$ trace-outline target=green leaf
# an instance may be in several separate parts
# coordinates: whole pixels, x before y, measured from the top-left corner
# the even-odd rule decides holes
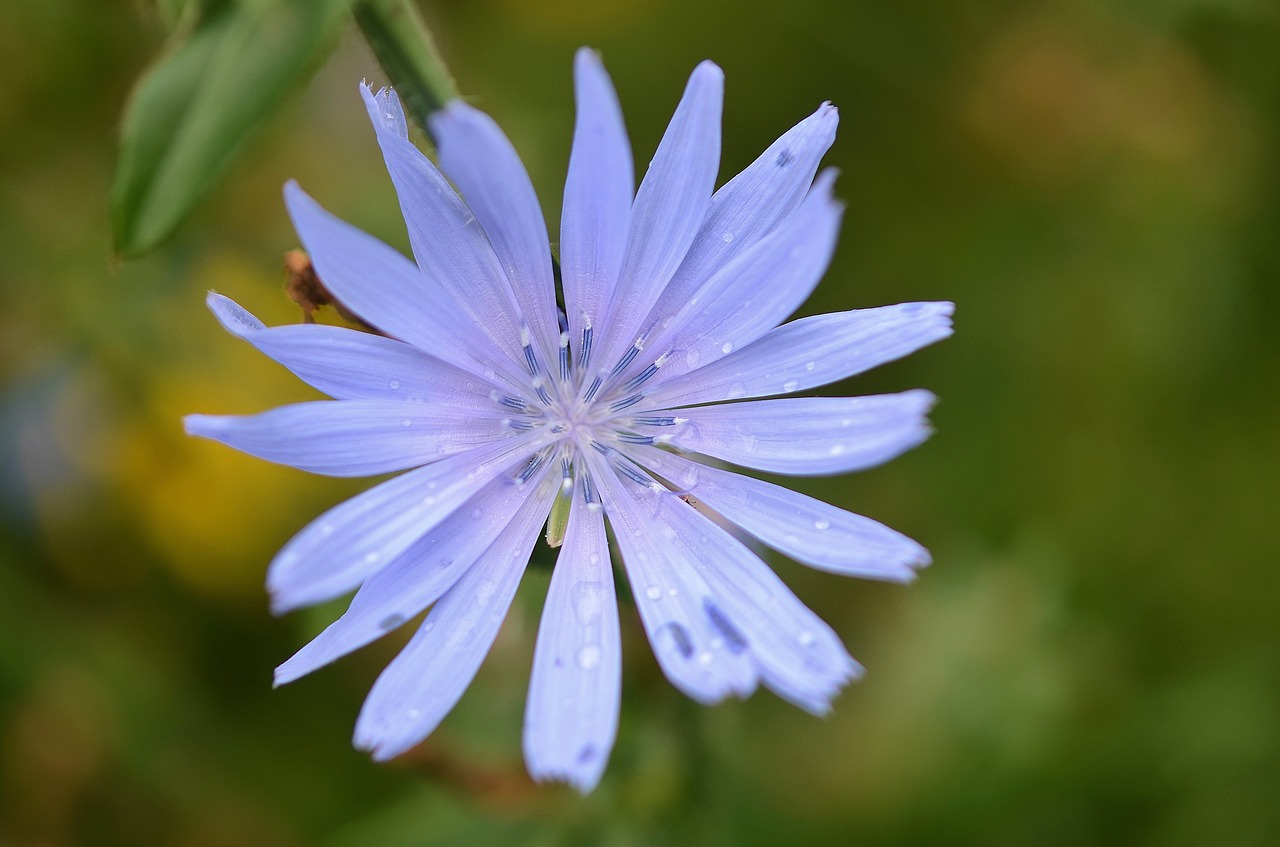
[[[429,31],[409,0],[362,0],[354,6],[354,15],[358,25],[411,117],[429,136],[428,115],[459,94]]]
[[[286,93],[315,66],[335,40],[350,0],[240,0],[205,3],[192,27],[177,31],[164,57],[140,79],[130,97],[122,123],[120,153],[112,197],[112,218],[117,252],[126,257],[141,255],[168,237],[189,214],[251,136],[275,110]]]

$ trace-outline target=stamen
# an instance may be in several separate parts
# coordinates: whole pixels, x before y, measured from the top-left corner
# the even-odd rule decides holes
[[[499,392],[495,391],[489,395],[502,406],[521,412],[529,413],[533,411],[524,401],[519,398],[508,395],[503,395]]]
[[[539,369],[539,365],[537,357],[532,345],[530,328],[526,324],[521,327],[520,334],[521,344],[525,355],[526,365],[530,375],[537,375]]]
[[[644,344],[644,338],[642,337],[636,340],[632,346],[622,357],[614,367],[610,374],[611,377],[616,376],[622,372],[636,357],[643,350]]]
[[[639,374],[631,379],[626,385],[623,390],[632,391],[641,385],[653,376],[663,366],[670,356],[669,351],[658,358]]]
[[[585,473],[580,476],[583,499],[585,504],[590,505],[594,504],[598,502],[594,492],[589,474]]]
[[[597,375],[593,380],[583,398],[583,402],[587,403],[591,402],[597,392],[603,384],[603,376]]]
[[[675,416],[660,416],[658,417],[638,417],[632,419],[632,424],[640,426],[670,426],[675,424],[676,420]]]
[[[613,403],[610,407],[610,411],[615,412],[620,411],[634,405],[644,398],[644,393],[636,393]]]
[[[589,316],[584,313],[582,316],[585,324],[582,335],[582,342],[579,354],[579,367],[585,369],[590,359],[590,355],[592,351],[593,329],[590,324]]]
[[[520,483],[527,482],[541,467],[545,463],[547,456],[547,451],[544,450],[534,455],[520,472],[517,478]]]
[[[560,333],[559,362],[560,380],[566,384],[570,377],[569,333],[565,332]]]
[[[534,422],[526,420],[511,419],[509,418],[504,420],[505,425],[517,431],[531,431],[535,426]]]
[[[535,376],[532,384],[539,398],[545,406],[551,406],[553,401],[549,393],[546,388],[545,379],[541,376]],[[531,348],[525,347],[527,353],[531,355]]]
[[[651,487],[651,481],[648,477],[638,470],[626,463],[618,462],[614,464],[614,469],[634,482],[646,488]]]
[[[628,433],[619,433],[617,436],[618,441],[624,443],[642,445],[651,445],[655,443],[654,437]]]
[[[603,455],[607,456],[614,452],[615,452],[611,447],[593,439],[591,443],[592,448]]]

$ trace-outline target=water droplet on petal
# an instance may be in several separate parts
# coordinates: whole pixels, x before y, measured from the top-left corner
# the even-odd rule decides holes
[[[600,564],[601,558],[599,553],[593,552],[589,554],[588,560],[591,565],[596,565]]]
[[[714,658],[713,654],[708,650],[704,650],[699,652],[696,659],[699,664],[706,666],[712,662]]]
[[[399,380],[393,379],[388,382],[390,390],[398,390],[401,384]]]
[[[731,353],[734,349],[734,343],[731,341],[725,341],[721,346],[721,352],[727,355]]]
[[[801,645],[806,646],[813,644],[816,639],[813,633],[806,630],[799,633],[798,640]]]
[[[814,528],[818,530],[825,530],[829,528],[831,524],[829,520],[825,518],[820,518],[814,521]]]
[[[674,587],[668,588],[668,595],[672,597],[677,597],[679,593],[678,588]]]
[[[784,382],[782,386],[783,391],[790,392],[797,390],[799,383],[797,379],[791,379]]]
[[[600,615],[604,604],[606,593],[602,583],[594,581],[580,581],[573,585],[571,592],[571,601],[575,617],[580,625],[589,625],[595,622]]]
[[[727,231],[723,233],[722,238],[725,243],[731,243],[734,239],[734,235],[731,231]]]
[[[470,515],[473,520],[479,520],[483,515],[483,511],[478,507],[471,509]]]
[[[806,371],[813,371],[816,367],[816,361],[810,361],[805,364]]]
[[[406,428],[412,426],[412,420],[408,418],[404,418],[401,422],[402,426]]]
[[[844,445],[840,444],[836,444],[831,447],[829,451],[829,456],[837,456],[842,455],[845,451]]]
[[[658,600],[662,595],[662,591],[657,585],[650,585],[644,590],[647,597],[652,600]]]
[[[599,646],[594,644],[586,644],[578,652],[577,657],[577,661],[580,667],[585,670],[591,670],[595,668],[599,665],[601,657],[601,650]]]

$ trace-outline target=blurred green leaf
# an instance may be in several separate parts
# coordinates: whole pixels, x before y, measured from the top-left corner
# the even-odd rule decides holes
[[[408,113],[423,130],[429,133],[427,116],[449,100],[458,98],[459,94],[428,29],[412,4],[406,0],[364,0],[353,7],[356,21],[404,104]]]
[[[350,0],[251,0],[207,4],[191,30],[180,29],[163,58],[140,79],[131,95],[122,123],[120,155],[112,195],[112,219],[117,253],[129,258],[154,248],[177,228],[252,134],[276,108],[284,95],[311,70],[336,38]]]

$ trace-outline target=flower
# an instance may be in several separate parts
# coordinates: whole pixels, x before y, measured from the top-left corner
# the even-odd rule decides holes
[[[723,72],[709,61],[697,66],[645,176],[635,191],[631,151],[614,90],[596,54],[583,49],[575,62],[577,116],[559,232],[564,312],[558,311],[546,226],[529,179],[514,149],[488,115],[452,101],[432,119],[441,170],[410,143],[401,104],[391,90],[361,90],[403,211],[416,263],[328,213],[291,181],[284,199],[302,242],[334,298],[386,336],[321,325],[266,326],[227,298],[211,293],[207,302],[224,326],[332,398],[241,417],[189,415],[186,430],[263,458],[320,474],[350,477],[411,469],[326,512],[292,539],[270,564],[268,584],[277,613],[328,600],[358,588],[347,612],[276,671],[277,684],[287,683],[383,635],[430,608],[411,640],[375,682],[357,721],[355,744],[382,760],[404,752],[428,736],[464,693],[499,630],[538,536],[554,507],[569,512],[537,637],[524,729],[524,755],[534,778],[564,780],[587,792],[599,781],[616,735],[621,675],[619,619],[606,521],[612,529],[651,647],[670,682],[704,704],[751,693],[759,682],[807,711],[825,713],[835,692],[862,671],[830,628],[798,600],[758,555],[701,511],[707,509],[794,560],[835,573],[906,582],[930,557],[919,544],[880,524],[781,487],[715,466],[718,461],[778,474],[833,475],[878,465],[925,440],[932,394],[918,390],[884,396],[757,399],[828,385],[950,335],[950,303],[911,303],[782,321],[806,300],[830,261],[841,217],[830,171],[816,175],[819,161],[834,139],[838,113],[825,103],[713,195],[719,157]]]

